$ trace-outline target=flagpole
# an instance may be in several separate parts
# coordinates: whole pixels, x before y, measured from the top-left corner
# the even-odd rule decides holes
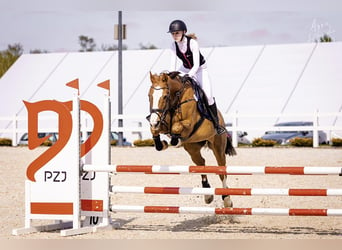
[[[119,11],[118,14],[118,114],[121,115],[123,114],[123,101],[122,94],[123,96],[122,81],[122,38],[123,40],[122,33],[122,11]],[[119,146],[123,146],[123,132],[119,132],[118,135],[118,144]],[[118,126],[119,128],[123,127],[123,120],[120,118],[118,121]]]

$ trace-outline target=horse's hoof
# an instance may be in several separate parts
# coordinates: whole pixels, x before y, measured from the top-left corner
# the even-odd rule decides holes
[[[155,147],[157,151],[161,151],[163,148],[163,144],[162,143],[159,143],[155,144]]]
[[[229,207],[233,207],[233,203],[229,196],[227,196],[223,201],[224,208],[225,206],[226,208]]]
[[[209,204],[213,201],[214,197],[213,195],[205,195],[205,198],[204,199],[206,204]]]

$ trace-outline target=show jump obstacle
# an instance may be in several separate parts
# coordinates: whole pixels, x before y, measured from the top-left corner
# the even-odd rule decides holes
[[[110,173],[175,174],[217,174],[240,175],[280,174],[301,175],[342,175],[340,167],[279,167],[257,166],[244,167],[240,166],[171,166],[151,165],[147,166],[137,165],[110,165],[110,111],[109,80],[97,85],[105,90],[102,112],[93,104],[79,98],[78,78],[66,85],[76,90],[72,101],[64,102],[53,100],[45,100],[33,103],[24,102],[28,112],[28,119],[29,149],[36,149],[46,138],[37,138],[38,128],[38,114],[43,111],[53,111],[57,113],[59,125],[59,140],[31,163],[27,169],[25,185],[25,227],[13,230],[12,234],[17,235],[43,231],[60,230],[62,236],[66,236],[94,232],[100,229],[112,229],[111,212],[176,213],[253,215],[317,216],[342,216],[342,209],[302,209],[280,208],[224,208],[202,207],[154,206],[131,206],[110,204],[110,193],[115,193],[199,195],[269,195],[292,196],[342,196],[342,189],[290,189],[213,188],[165,187],[140,187],[110,186]],[[90,136],[82,143],[80,142],[81,126],[80,117],[82,112],[86,112],[92,117],[94,125]],[[53,220],[53,224],[35,226],[33,220]]]

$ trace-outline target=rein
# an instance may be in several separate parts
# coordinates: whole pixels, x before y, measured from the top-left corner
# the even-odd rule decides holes
[[[191,98],[189,99],[188,99],[179,103],[174,107],[171,107],[169,110],[173,112],[174,112],[178,109],[181,108],[182,105],[192,101],[196,101],[196,100],[195,98]]]
[[[190,98],[184,101],[180,102],[181,97],[184,91],[186,86],[186,82],[183,82],[178,76],[178,79],[181,83],[182,81],[182,88],[176,92],[176,96],[178,100],[177,103],[177,104],[173,109],[174,111],[180,108],[182,105],[187,103],[191,101],[196,101],[196,99],[194,98]]]
[[[185,89],[187,82],[183,82],[178,76],[178,79],[181,83],[182,81],[182,88],[176,92],[176,96],[178,100],[175,106],[170,108],[171,116],[171,120],[172,122],[172,117],[175,112],[179,109],[178,113],[182,114],[181,107],[182,105],[192,101],[198,101],[194,98],[190,98],[185,100],[181,102],[180,100]],[[204,120],[204,119],[201,115],[201,117],[196,123],[194,126],[193,130],[191,132],[188,137],[189,138],[197,131],[202,124]],[[188,86],[192,88],[191,84],[193,83],[189,82],[188,82],[190,86]],[[188,138],[184,138],[182,139],[186,139]]]

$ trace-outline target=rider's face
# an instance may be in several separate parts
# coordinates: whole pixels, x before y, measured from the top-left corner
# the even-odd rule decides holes
[[[180,42],[183,36],[184,32],[185,31],[174,31],[176,32],[171,32],[171,34],[173,38],[176,42]]]

